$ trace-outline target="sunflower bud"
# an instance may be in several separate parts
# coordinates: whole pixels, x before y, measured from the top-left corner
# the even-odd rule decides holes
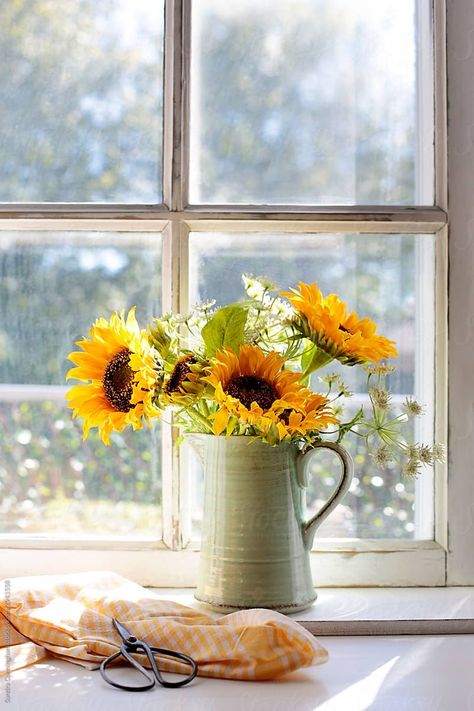
[[[178,358],[168,378],[164,383],[162,393],[163,402],[166,404],[173,404],[185,407],[200,399],[206,386],[206,382],[203,379],[208,373],[207,367],[208,363],[193,354],[185,354]]]
[[[162,359],[165,359],[169,353],[171,345],[171,339],[161,322],[157,319],[154,320],[154,325],[149,327],[149,342],[159,353]]]

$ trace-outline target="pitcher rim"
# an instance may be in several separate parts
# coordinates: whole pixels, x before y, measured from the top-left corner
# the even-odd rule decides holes
[[[230,436],[222,435],[217,435],[213,433],[202,432],[187,431],[183,433],[185,437],[186,436],[190,435],[217,438],[223,440],[249,439],[252,439],[256,441],[260,441],[265,444],[268,444],[268,446],[274,446],[265,442],[259,436],[255,435],[228,435]],[[277,444],[289,444],[289,442],[282,441]]]
[[[187,431],[183,433],[185,438],[199,437],[216,440],[223,442],[230,442],[230,443],[239,441],[242,442],[246,441],[249,443],[257,443],[261,445],[272,449],[281,448],[295,448],[299,450],[300,448],[297,443],[288,441],[281,441],[275,444],[271,444],[265,441],[258,436],[252,435],[232,435],[228,436],[222,435],[216,435],[212,433]]]

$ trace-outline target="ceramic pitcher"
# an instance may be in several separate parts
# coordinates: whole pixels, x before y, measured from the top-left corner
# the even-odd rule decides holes
[[[200,564],[196,599],[217,611],[226,612],[253,607],[265,607],[285,613],[297,612],[310,606],[317,597],[312,580],[309,555],[316,529],[335,508],[349,489],[353,472],[352,458],[341,445],[330,442],[318,443],[303,455],[295,444],[283,443],[275,447],[246,436],[219,437],[205,434],[191,434],[186,437],[201,459],[204,471],[204,500]],[[323,447],[333,450],[340,460],[341,474],[337,487],[318,513],[307,521],[305,517],[305,496],[311,462]]]

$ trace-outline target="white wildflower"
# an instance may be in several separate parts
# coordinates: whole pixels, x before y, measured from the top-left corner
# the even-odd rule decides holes
[[[392,454],[389,448],[386,444],[381,444],[371,455],[373,459],[375,464],[380,468],[384,468],[389,462],[393,460]]]
[[[293,311],[291,305],[285,301],[279,298],[273,300],[271,305],[271,309],[273,316],[278,316],[283,319],[290,320],[293,315]]]
[[[377,386],[369,389],[369,394],[373,404],[381,410],[387,410],[390,405],[390,393],[384,388]]]
[[[265,277],[261,276],[256,277],[250,274],[243,274],[242,278],[245,290],[250,299],[261,300],[266,292],[276,290],[277,286],[270,280]]]
[[[416,478],[420,472],[420,463],[418,459],[409,459],[404,463],[402,471],[404,475],[410,478]]]
[[[388,364],[381,363],[379,364],[368,364],[364,365],[364,370],[370,375],[376,375],[385,376],[393,372],[397,369],[393,366]]]
[[[195,311],[207,313],[208,312],[214,307],[216,303],[216,299],[209,299],[209,300],[199,303],[194,306]]]
[[[403,405],[403,407],[406,413],[411,416],[419,416],[423,414],[423,408],[415,399],[407,397]]]
[[[431,448],[427,445],[420,445],[419,450],[419,460],[422,464],[429,465],[433,465],[433,453]]]
[[[339,377],[340,376],[336,373],[332,372],[324,376],[321,376],[318,378],[320,382],[325,383],[330,389],[333,386]]]
[[[345,397],[349,397],[353,394],[348,388],[340,375],[334,372],[328,374],[324,376],[319,377],[320,382],[325,383],[331,391],[333,389]]]
[[[419,446],[416,444],[411,444],[406,446],[406,455],[408,459],[417,460],[418,462],[420,458],[419,455]]]

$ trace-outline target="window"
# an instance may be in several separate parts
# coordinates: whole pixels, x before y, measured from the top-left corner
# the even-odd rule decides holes
[[[0,361],[1,387],[2,492],[2,534],[105,535],[155,538],[162,524],[157,501],[161,500],[159,481],[160,426],[153,431],[124,432],[107,451],[95,432],[83,443],[81,423],[72,419],[65,400],[65,378],[68,367],[67,355],[73,343],[87,332],[97,313],[103,314],[123,308],[123,302],[136,304],[138,312],[150,318],[161,306],[160,234],[147,233],[25,230],[0,232],[1,301],[4,320],[1,330],[4,347]]]
[[[93,0],[76,0],[68,4],[42,3],[32,0],[22,0],[17,3],[4,3],[0,12],[1,27],[2,64],[6,81],[2,83],[2,107],[1,112],[3,165],[0,171],[0,199],[5,202],[68,203],[158,203],[162,201],[162,126],[163,2],[112,0],[94,4]]]
[[[0,307],[0,428],[3,443],[0,465],[0,545],[9,572],[113,567],[147,585],[194,585],[199,544],[201,477],[197,463],[186,446],[176,448],[176,432],[165,422],[151,431],[119,435],[107,450],[93,437],[84,443],[64,404],[66,355],[96,316],[136,305],[141,324],[162,310],[185,311],[191,303],[211,297],[222,303],[237,297],[241,272],[265,273],[285,288],[301,279],[320,282],[324,290],[337,290],[352,307],[376,319],[383,333],[399,342],[400,358],[391,386],[397,400],[413,394],[425,404],[426,416],[414,438],[445,440],[446,262],[444,8],[439,0],[382,0],[288,0],[229,3],[224,1],[78,0],[59,8],[33,0],[22,0],[1,8],[0,39],[7,63],[0,120],[4,157],[0,169]],[[347,499],[325,523],[316,542],[315,579],[320,584],[444,584],[446,572],[446,488],[443,468],[412,483],[393,468],[380,472],[353,443],[357,474]],[[307,505],[315,510],[334,485],[329,461],[315,470]],[[363,401],[363,384],[354,377],[351,387]]]
[[[278,284],[297,284],[300,279],[310,283],[318,273],[318,282],[324,293],[343,293],[358,313],[363,313],[376,321],[382,333],[391,333],[399,345],[397,371],[391,378],[390,386],[396,402],[403,403],[406,397],[416,394],[425,404],[424,437],[431,441],[433,436],[425,420],[433,419],[433,407],[429,393],[432,389],[434,342],[430,318],[433,306],[434,242],[431,235],[401,235],[334,233],[213,233],[191,232],[189,238],[190,302],[197,303],[215,298],[220,305],[240,299],[242,273],[263,273]],[[376,467],[363,445],[354,437],[345,441],[356,463],[357,472],[349,494],[318,532],[318,537],[427,539],[434,534],[428,514],[422,519],[419,515],[421,490],[416,491],[415,481],[402,477],[398,466],[388,467],[383,471]],[[329,496],[335,484],[333,462],[321,453],[319,469],[315,471],[308,490],[307,503],[315,512]],[[367,405],[366,383],[361,370],[341,368],[341,375],[355,395],[350,415],[354,415],[360,405]],[[421,355],[419,342],[424,343],[423,367],[431,375],[422,379],[416,360]],[[425,489],[431,484],[429,471],[423,475]],[[313,378],[313,388],[318,390],[319,371]],[[201,496],[197,495],[192,509],[198,511]],[[325,370],[333,373],[336,366],[332,363]],[[420,439],[421,432],[412,432],[414,439]]]

